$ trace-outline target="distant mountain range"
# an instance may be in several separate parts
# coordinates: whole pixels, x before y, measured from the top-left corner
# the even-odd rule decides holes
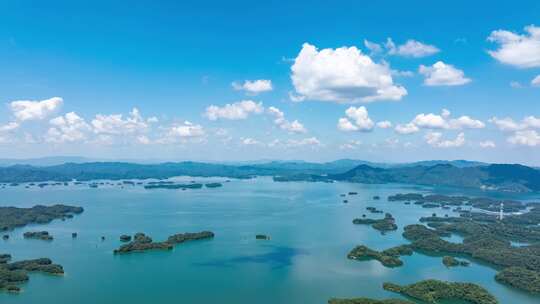
[[[121,159],[123,160],[100,158],[92,158],[77,156],[51,156],[49,157],[18,159],[0,158],[0,167],[3,167],[17,165],[28,165],[41,167],[46,166],[51,166],[60,165],[68,163],[78,163],[101,162],[119,162],[138,163],[143,164],[162,163],[165,161],[153,159],[138,160],[136,159]]]
[[[335,161],[320,163],[297,160],[265,160],[243,161],[218,162],[212,161],[201,161],[202,163],[228,165],[235,166],[258,165],[263,165],[275,167],[286,167],[301,169],[325,170],[329,169],[344,170],[348,170],[363,164],[375,167],[387,168],[396,167],[405,167],[421,165],[422,166],[432,166],[438,164],[450,164],[457,167],[467,167],[487,165],[487,163],[463,160],[433,160],[405,163],[391,163],[373,162],[351,159],[341,159]],[[138,164],[158,164],[168,162],[157,159],[147,159],[143,160],[125,159],[116,160],[100,158],[91,158],[76,156],[53,156],[49,157],[18,159],[0,158],[0,167],[4,167],[18,165],[27,165],[39,167],[52,166],[60,165],[70,163],[79,163],[77,164],[96,162],[120,162]]]
[[[389,169],[372,167],[365,165],[361,165],[342,174],[329,175],[328,178],[332,180],[345,181],[364,183],[395,183],[416,184],[438,186],[450,186],[459,187],[493,189],[493,190],[519,192],[540,191],[540,170],[525,166],[514,164],[494,164],[482,166],[457,167],[450,164],[437,164],[432,166],[420,166],[387,168]]]
[[[68,163],[81,163],[95,161],[99,161],[96,159],[91,159],[82,157],[72,156],[55,156],[51,157],[47,157],[26,159],[16,159],[0,158],[0,166],[26,165],[39,166],[50,166],[63,164]]]
[[[99,179],[142,179],[153,178],[162,179],[177,176],[192,176],[206,177],[217,176],[235,178],[250,178],[256,176],[272,176],[277,181],[345,181],[363,183],[399,183],[493,189],[493,190],[523,192],[540,191],[540,170],[518,164],[489,164],[462,160],[452,161],[428,161],[406,164],[386,164],[344,159],[325,163],[314,163],[298,161],[272,161],[264,163],[242,164],[229,164],[194,162],[184,162],[152,164],[141,164],[121,162],[95,162],[69,163],[46,166],[24,165],[15,165],[0,167],[0,182],[7,183],[78,180],[83,181]]]

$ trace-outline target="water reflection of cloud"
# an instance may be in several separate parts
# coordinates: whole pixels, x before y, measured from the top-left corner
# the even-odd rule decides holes
[[[377,261],[363,261],[361,262],[357,261],[353,261],[357,263],[362,263],[361,267],[351,267],[351,265],[340,265],[340,267],[336,267],[328,270],[337,274],[342,275],[354,276],[363,277],[385,277],[390,273],[391,269],[383,266]]]
[[[262,254],[246,255],[203,263],[198,263],[195,265],[202,266],[227,267],[233,267],[238,264],[250,263],[265,264],[270,265],[274,268],[281,268],[291,266],[293,263],[293,258],[300,255],[306,255],[309,253],[305,250],[296,248],[277,246],[268,246],[272,251]]]
[[[441,265],[433,266],[428,267],[417,270],[416,274],[418,278],[425,279],[430,279],[434,278],[440,280],[451,281],[452,277],[451,270],[445,267]]]

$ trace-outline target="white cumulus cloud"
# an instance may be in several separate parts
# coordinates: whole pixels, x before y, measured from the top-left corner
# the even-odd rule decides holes
[[[55,112],[63,103],[63,99],[59,97],[54,97],[49,99],[38,101],[25,100],[13,101],[10,103],[10,107],[16,119],[20,121],[35,120],[40,120],[45,118]]]
[[[349,119],[345,118],[340,118],[338,121],[337,128],[342,131],[358,131],[358,127],[353,124]]]
[[[91,126],[81,117],[74,112],[70,112],[62,116],[59,116],[50,120],[50,124],[51,126],[48,130],[45,136],[45,141],[50,142],[56,143],[75,142],[85,140],[87,137],[87,133],[91,131]]]
[[[491,56],[500,62],[520,68],[529,68],[540,67],[540,28],[533,25],[525,27],[525,34],[521,35],[507,30],[497,30],[492,32],[488,38],[488,41],[500,44],[496,50],[487,51]]]
[[[121,114],[117,114],[107,115],[99,114],[95,116],[91,123],[93,127],[93,131],[97,134],[106,134],[113,135],[132,134],[141,132],[145,132],[148,128],[148,124],[142,116],[137,108],[133,108],[127,117],[125,117]]]
[[[374,126],[374,122],[370,118],[367,109],[363,106],[359,107],[350,107],[345,111],[346,117],[340,118],[338,121],[338,129],[342,131],[371,131]]]
[[[166,131],[156,140],[153,142],[160,144],[166,144],[185,143],[189,141],[204,141],[206,133],[204,129],[201,125],[193,123],[189,121],[185,121],[182,123],[175,123],[168,127],[163,129]],[[139,136],[137,139],[138,142],[142,144],[151,143],[150,139],[144,136]]]
[[[286,124],[280,125],[280,127],[290,132],[297,133],[306,133],[307,131],[307,129],[297,120],[295,120],[291,122]]]
[[[321,142],[315,137],[308,137],[310,138],[305,138],[298,140],[294,139],[290,139],[286,142],[286,146],[289,147],[294,147],[313,146],[311,147],[320,146],[321,144]]]
[[[273,88],[271,80],[267,80],[261,79],[259,80],[245,80],[244,83],[233,82],[232,87],[236,90],[241,90],[246,92],[247,94],[252,95],[256,95],[260,93],[265,92],[272,91]]]
[[[493,123],[499,130],[504,131],[515,131],[527,129],[532,128],[540,129],[540,118],[533,116],[527,116],[522,119],[521,122],[517,122],[509,117],[504,118],[500,118],[494,117],[489,120],[489,122]]]
[[[487,140],[485,141],[483,141],[479,143],[480,147],[483,148],[495,148],[496,146],[496,145],[493,141]]]
[[[170,128],[171,135],[173,135],[184,138],[193,137],[199,137],[205,135],[205,134],[204,130],[202,126],[197,124],[194,124],[186,120],[183,124],[174,126]]]
[[[415,133],[419,131],[419,128],[413,123],[409,123],[405,124],[398,124],[395,128],[395,130],[397,133],[405,135],[406,134],[411,134]]]
[[[412,122],[412,123],[421,128],[436,129],[442,129],[446,128],[447,124],[445,120],[442,116],[431,113],[427,114],[421,113],[416,116]]]
[[[535,128],[540,129],[540,118],[533,116],[528,116],[523,119],[523,123],[526,127],[531,128]]]
[[[296,92],[295,99],[304,99],[346,103],[369,102],[380,100],[399,100],[407,94],[406,88],[393,83],[391,69],[385,64],[378,64],[356,47],[343,47],[335,49],[330,48],[319,50],[313,45],[305,43],[291,68],[291,77]]]
[[[392,128],[392,126],[393,126],[391,122],[387,120],[383,120],[385,121],[380,121],[376,123],[376,125],[378,128],[385,129]]]
[[[509,143],[517,145],[528,146],[532,147],[540,145],[540,135],[537,131],[533,130],[524,130],[520,131],[517,131],[511,136],[507,139]]]
[[[494,117],[489,120],[489,122],[490,122],[497,126],[498,129],[502,131],[514,131],[519,130],[524,128],[524,126],[519,123],[515,122],[512,118],[507,117],[505,118],[500,118]]]
[[[267,144],[268,147],[273,148],[289,148],[310,147],[315,148],[320,146],[322,145],[320,141],[315,137],[308,137],[310,138],[296,139],[289,139],[285,141],[283,140],[276,139]]]
[[[365,39],[364,42],[364,46],[368,49],[374,54],[381,53],[383,50],[382,46],[380,44],[369,41]]]
[[[448,128],[451,129],[480,129],[485,127],[485,125],[482,121],[474,119],[468,116],[461,116],[461,117],[454,119],[449,120],[448,123]]]
[[[286,119],[284,114],[282,111],[275,107],[272,106],[267,109],[267,111],[270,115],[274,117],[274,123],[282,129],[292,133],[306,133],[307,129],[297,120],[295,120],[291,122]]]
[[[535,87],[540,87],[540,75],[538,75],[531,80],[531,85]]]
[[[339,148],[342,150],[352,150],[357,149],[360,145],[361,147],[362,142],[357,140],[351,140],[345,143],[340,145]]]
[[[424,137],[427,143],[432,146],[434,147],[441,148],[449,148],[460,147],[464,145],[465,143],[465,135],[463,132],[459,133],[455,139],[451,140],[443,140],[442,137],[442,133],[438,132],[428,132]]]
[[[428,86],[457,86],[466,84],[472,81],[471,79],[466,77],[463,71],[452,66],[454,65],[446,64],[440,60],[431,66],[420,65],[419,69],[419,73],[425,76],[424,84]]]
[[[397,46],[394,43],[391,38],[388,38],[386,44],[385,44],[388,50],[388,54],[393,55],[397,55],[405,57],[410,57],[417,58],[429,56],[441,52],[438,48],[433,45],[429,45],[412,39],[407,40],[404,44]]]
[[[252,138],[241,138],[241,143],[244,145],[261,145],[262,143]]]
[[[447,109],[443,109],[440,115],[435,114],[431,113],[426,114],[422,113],[417,115],[410,123],[420,128],[429,129],[453,129],[457,130],[464,129],[480,129],[485,127],[485,124],[481,121],[470,117],[465,115],[457,118],[450,118],[451,113]]]
[[[145,145],[151,144],[151,140],[145,135],[141,135],[136,138],[136,139],[138,143]]]
[[[254,101],[250,100],[244,100],[230,104],[227,104],[222,107],[212,105],[206,108],[205,116],[210,120],[214,121],[219,119],[236,120],[240,120],[248,118],[250,114],[259,114],[263,112],[264,108],[261,101],[258,103]]]
[[[9,132],[18,129],[20,125],[18,122],[10,122],[4,125],[0,126],[0,133]]]

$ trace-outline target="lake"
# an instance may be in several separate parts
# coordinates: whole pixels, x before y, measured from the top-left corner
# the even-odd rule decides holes
[[[9,241],[0,241],[0,253],[10,253],[14,260],[47,257],[62,265],[66,273],[59,277],[41,274],[30,274],[30,281],[22,286],[23,292],[18,295],[0,293],[0,303],[50,304],[67,303],[195,303],[322,304],[332,297],[348,297],[399,298],[401,296],[382,290],[382,282],[411,283],[427,278],[478,283],[488,290],[502,303],[540,303],[540,298],[497,283],[494,279],[497,270],[474,261],[470,267],[445,268],[440,258],[416,253],[402,257],[404,267],[386,268],[376,261],[359,262],[347,259],[346,255],[354,246],[362,244],[378,250],[408,243],[401,235],[404,226],[418,222],[419,218],[433,213],[454,215],[451,210],[427,209],[415,204],[405,205],[401,202],[387,202],[386,196],[398,193],[434,191],[427,187],[404,185],[369,185],[346,183],[273,182],[271,178],[258,178],[250,180],[232,180],[223,184],[222,188],[191,190],[146,190],[141,186],[107,186],[94,189],[86,185],[54,186],[42,188],[7,187],[0,190],[2,206],[30,207],[37,204],[61,203],[85,207],[84,213],[66,221],[56,220],[49,224],[28,226],[11,231]],[[211,230],[216,234],[214,239],[179,244],[171,251],[152,251],[113,256],[113,250],[122,244],[119,235],[143,232],[157,241],[165,240],[170,234]],[[399,231],[383,234],[368,226],[352,224],[353,218],[366,214],[370,217],[381,217],[385,214],[372,215],[364,209],[372,205],[395,216]],[[453,189],[438,189],[436,193],[491,196],[540,201],[539,196],[479,192],[460,192]],[[47,230],[55,237],[54,241],[24,240],[22,234],[30,230]],[[218,178],[178,178],[178,180],[210,182],[225,180]],[[348,203],[344,204],[339,194],[356,191],[359,195],[347,197]],[[255,234],[268,234],[272,240],[255,240]],[[71,232],[78,232],[78,238],[72,239]],[[378,194],[382,200],[372,200]]]

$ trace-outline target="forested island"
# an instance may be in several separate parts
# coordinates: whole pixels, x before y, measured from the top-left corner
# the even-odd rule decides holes
[[[517,215],[510,215],[501,220],[494,215],[470,212],[464,213],[459,217],[436,217],[436,216],[421,218],[420,222],[427,223],[428,227],[419,224],[409,225],[404,228],[403,236],[412,242],[411,247],[415,250],[435,254],[446,254],[463,255],[483,261],[497,268],[503,268],[496,278],[499,282],[537,294],[540,290],[540,247],[538,243],[540,239],[540,207],[533,207],[529,212]],[[463,243],[453,243],[440,238],[448,235],[454,233],[464,236]],[[534,245],[521,246],[517,247],[512,245],[511,241],[527,242]]]
[[[486,290],[478,285],[470,283],[450,282],[435,280],[425,280],[412,284],[403,286],[387,282],[383,283],[383,289],[403,295],[426,303],[435,304],[443,300],[453,300],[464,301],[473,304],[498,304],[497,299]],[[411,304],[415,302],[396,299],[379,300],[366,298],[355,298],[351,299],[329,299],[328,304]]]
[[[428,225],[415,224],[404,227],[403,237],[411,242],[411,244],[394,247],[380,252],[361,245],[354,248],[348,255],[348,259],[363,260],[377,259],[386,267],[398,267],[404,263],[398,257],[404,254],[412,254],[413,250],[422,253],[443,255],[442,262],[446,267],[468,266],[470,262],[457,259],[454,255],[465,256],[485,262],[499,270],[495,278],[498,282],[533,293],[540,293],[540,206],[536,204],[524,204],[518,201],[500,200],[485,198],[474,198],[463,196],[427,195],[416,193],[390,195],[387,199],[391,202],[415,202],[418,206],[432,203],[442,206],[467,206],[491,212],[498,211],[504,206],[503,212],[521,212],[507,215],[501,220],[496,213],[492,214],[466,211],[458,207],[456,210],[461,214],[457,217],[438,217],[435,213],[429,217],[423,217],[418,220]],[[385,289],[401,293],[431,303],[444,298],[460,298],[453,296],[472,293],[483,295],[476,300],[461,298],[475,303],[496,303],[496,300],[476,287],[468,285],[441,282],[430,280],[403,287],[392,284],[385,284]],[[353,219],[354,224],[385,224],[384,219],[392,219],[391,214],[380,220],[366,219],[364,214],[362,219]],[[332,299],[330,303],[379,303],[375,300],[362,298],[358,299],[340,300]],[[463,243],[453,243],[442,239],[449,236],[453,233],[464,236]],[[452,290],[451,294],[435,292],[430,296],[421,295],[424,289],[442,290]],[[511,242],[520,242],[533,245],[513,246]],[[464,292],[463,287],[472,291]],[[386,300],[390,303],[395,300]]]
[[[540,273],[537,271],[530,270],[524,267],[508,267],[496,274],[495,278],[498,282],[512,286],[519,289],[526,290],[533,293],[540,293]]]
[[[409,301],[397,299],[387,299],[381,300],[366,298],[356,298],[352,299],[330,299],[327,304],[413,304],[415,303]]]
[[[397,230],[397,225],[395,224],[395,220],[393,216],[391,214],[387,213],[386,213],[384,218],[382,219],[357,218],[353,220],[353,224],[360,225],[371,225],[373,228],[382,232]]]
[[[493,212],[499,212],[502,203],[504,212],[517,212],[525,210],[529,206],[518,201],[508,200],[499,200],[483,197],[452,196],[436,194],[423,195],[418,193],[408,193],[406,194],[398,194],[389,196],[388,201],[394,202],[405,201],[407,202],[412,201],[418,205],[434,204],[436,206],[467,206]]]
[[[425,280],[413,284],[401,286],[393,283],[384,283],[383,288],[388,291],[399,293],[410,297],[416,299],[424,301],[428,303],[439,303],[440,300],[460,300],[475,304],[497,304],[498,302],[496,298],[483,288],[475,284],[469,283],[447,282],[436,280]]]
[[[36,239],[49,241],[53,240],[53,236],[48,233],[50,232],[46,231],[31,231],[23,233],[23,237],[26,239]]]
[[[213,183],[207,183],[206,182],[205,187],[210,188],[218,188],[223,186],[223,184],[221,183],[215,182]]]
[[[449,256],[445,256],[442,258],[442,262],[446,267],[450,267],[463,266],[465,267],[470,265],[470,263],[466,261],[457,259],[455,257]]]
[[[163,184],[157,184],[145,185],[144,188],[147,189],[184,189],[182,190],[189,189],[201,189],[204,185],[200,183],[180,184],[173,184],[165,183]]]
[[[354,248],[347,256],[350,259],[363,261],[364,260],[369,260],[374,259],[378,261],[383,265],[387,267],[398,267],[403,265],[403,262],[399,258],[400,256],[405,255],[413,255],[413,250],[407,245],[403,245],[394,247],[384,250],[380,252],[369,248],[363,245],[361,245]]]
[[[134,236],[132,241],[119,247],[119,248],[114,250],[114,254],[123,254],[133,252],[141,252],[149,250],[153,250],[157,249],[162,250],[169,250],[173,249],[174,245],[190,241],[214,238],[214,233],[209,231],[201,231],[203,232],[191,233],[182,233],[169,236],[167,240],[162,242],[154,242],[152,238],[148,236],[143,233],[136,233]],[[127,242],[127,235],[123,237]]]
[[[6,231],[11,230],[17,227],[22,227],[29,224],[46,224],[55,219],[64,219],[73,217],[73,215],[82,213],[85,210],[81,207],[79,207],[57,204],[58,205],[47,206],[39,205],[29,208],[7,207],[0,207],[0,230]]]
[[[47,258],[43,258],[28,260],[24,260],[10,263],[11,255],[7,254],[0,254],[0,290],[3,289],[9,292],[19,292],[21,287],[17,286],[29,280],[28,272],[39,272],[56,275],[63,275],[64,271],[62,266],[57,264],[53,264],[51,260]]]

